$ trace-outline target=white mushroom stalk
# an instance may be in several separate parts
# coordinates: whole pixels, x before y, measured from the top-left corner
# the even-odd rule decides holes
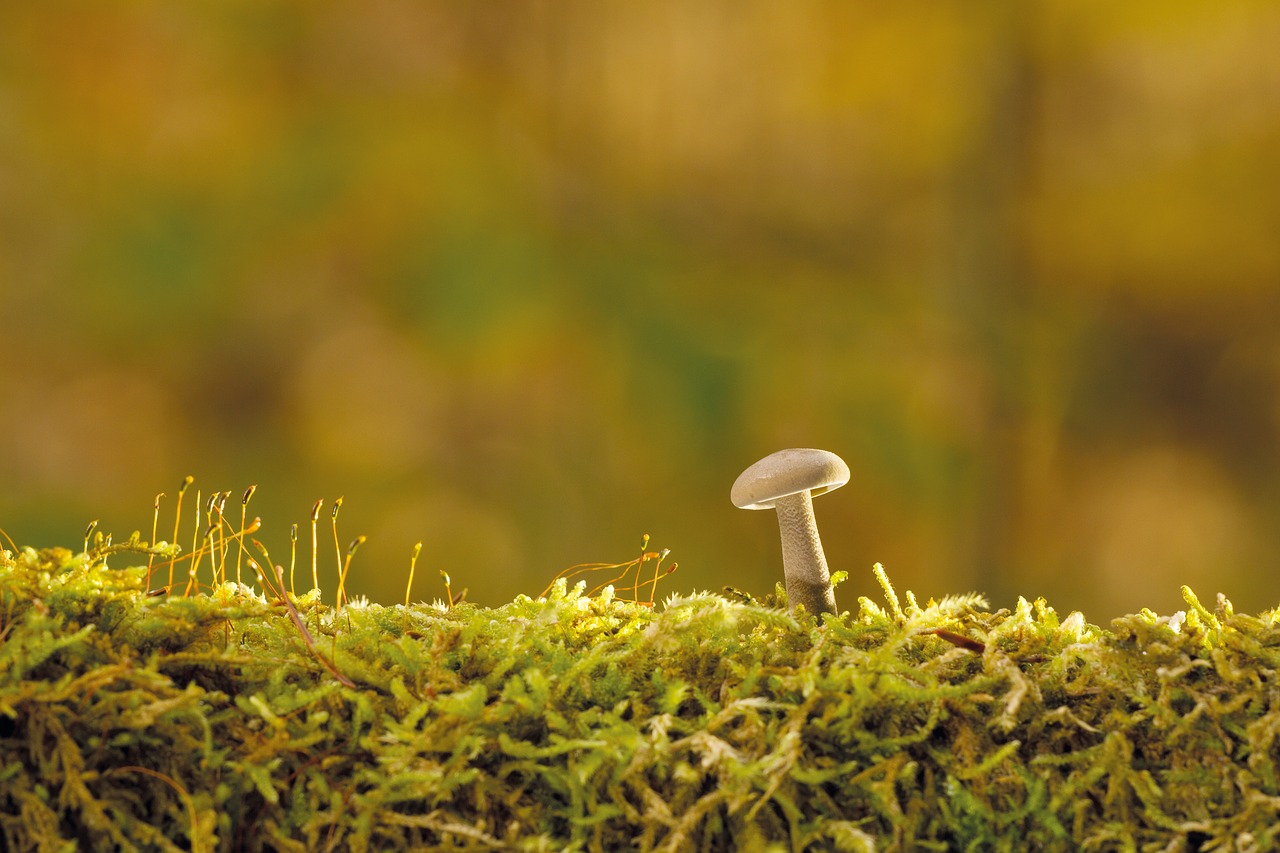
[[[737,478],[731,490],[731,500],[738,508],[755,510],[774,509],[777,513],[781,539],[785,585],[788,601],[793,608],[800,605],[814,615],[837,612],[832,585],[812,506],[812,497],[838,488],[849,481],[850,472],[846,463],[834,454],[824,450],[792,448],[776,452],[752,465]]]

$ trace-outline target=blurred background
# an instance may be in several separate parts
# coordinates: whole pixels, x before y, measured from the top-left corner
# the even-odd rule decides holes
[[[1273,2],[998,3],[738,2],[655,0],[646,3],[164,2],[0,4],[0,525],[21,544],[77,546],[90,519],[120,539],[149,528],[160,491],[164,534],[184,475],[205,492],[259,487],[249,508],[277,562],[288,558],[289,531],[323,497],[322,543],[333,498],[342,495],[341,541],[365,534],[348,588],[389,604],[402,597],[413,542],[424,541],[413,598],[442,597],[439,569],[483,605],[538,591],[572,563],[633,559],[646,532],[680,564],[657,594],[735,586],[762,595],[782,578],[775,518],[731,507],[728,490],[741,469],[777,448],[812,445],[840,453],[854,472],[850,485],[815,502],[830,565],[852,577],[836,594],[843,608],[875,590],[873,562],[923,598],[978,589],[1000,607],[1040,595],[1097,623],[1147,605],[1165,614],[1181,607],[1179,584],[1257,612],[1280,601],[1280,12]],[[322,551],[322,588],[334,589],[332,547]]]

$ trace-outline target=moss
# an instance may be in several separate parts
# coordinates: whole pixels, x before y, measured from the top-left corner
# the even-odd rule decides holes
[[[740,595],[676,595],[657,608],[557,582],[544,596],[487,609],[464,603],[385,607],[356,600],[337,613],[312,594],[288,601],[229,583],[191,596],[150,592],[147,566],[106,568],[102,553],[21,549],[0,559],[0,823],[6,850],[579,850],[790,849],[795,850],[1268,849],[1279,843],[1280,626],[1271,615],[1236,615],[1225,598],[1209,611],[1187,589],[1188,611],[1164,619],[1148,612],[1116,619],[1107,630],[1036,601],[993,612],[974,595],[902,604],[881,571],[885,605],[862,599],[856,613],[818,620]]]

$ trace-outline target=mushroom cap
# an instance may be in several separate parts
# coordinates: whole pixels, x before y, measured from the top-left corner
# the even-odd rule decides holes
[[[731,490],[731,500],[737,508],[758,510],[774,508],[779,499],[807,491],[814,496],[836,489],[848,482],[851,473],[846,463],[835,454],[824,450],[804,448],[792,448],[778,451],[751,465],[737,478]]]

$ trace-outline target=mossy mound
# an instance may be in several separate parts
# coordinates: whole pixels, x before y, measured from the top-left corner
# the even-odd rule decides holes
[[[761,850],[1023,850],[1027,849],[1264,850],[1279,844],[1280,627],[1273,618],[1236,615],[1224,599],[1212,613],[1188,593],[1189,611],[1162,620],[1149,612],[1119,619],[1106,631],[1036,602],[992,613],[976,595],[902,607],[885,581],[886,608],[862,599],[858,614],[820,620],[718,595],[675,596],[656,609],[557,585],[545,599],[520,598],[502,607],[423,605],[408,609],[356,602],[336,613],[308,594],[289,607],[229,584],[193,597],[148,594],[145,568],[110,568],[65,550],[25,550],[0,559],[0,824],[6,850]]]

